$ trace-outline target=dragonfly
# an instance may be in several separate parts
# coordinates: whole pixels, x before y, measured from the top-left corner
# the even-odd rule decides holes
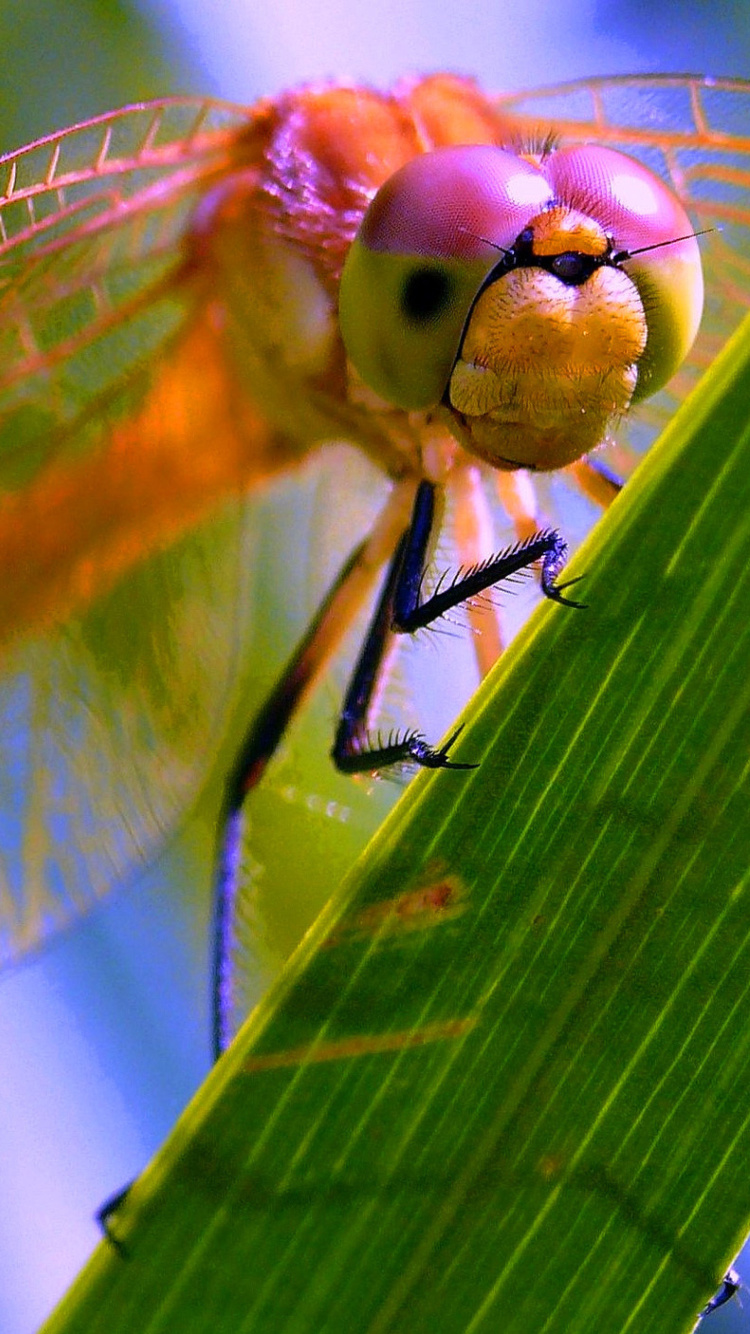
[[[440,585],[432,597],[468,601],[479,673],[487,671],[503,645],[491,611],[474,605],[486,585],[536,560],[547,595],[564,599],[564,538],[540,522],[534,491],[535,469],[560,469],[599,504],[610,504],[620,485],[595,454],[616,421],[618,467],[628,469],[627,440],[647,440],[709,364],[750,303],[750,83],[672,76],[596,79],[531,94],[488,96],[468,79],[435,75],[404,82],[388,92],[336,85],[303,88],[244,108],[213,100],[168,98],[100,116],[0,158],[0,558],[8,576],[0,592],[0,707],[3,713],[0,875],[0,955],[13,960],[82,913],[114,883],[153,854],[196,796],[221,738],[243,638],[244,518],[249,501],[291,472],[303,476],[330,441],[348,441],[388,480],[389,497],[335,579],[307,635],[240,747],[226,784],[216,980],[217,1046],[226,1040],[227,975],[242,802],[264,771],[291,715],[313,689],[387,567],[390,571],[345,708],[336,746],[343,768],[376,768],[393,760],[440,765],[460,762],[412,732],[377,740],[367,725],[396,600],[405,630],[420,622],[421,580],[444,494],[458,564],[475,582]],[[597,144],[596,173],[614,152],[636,161],[643,193],[668,184],[667,222],[653,233],[633,229],[612,248],[612,215],[593,230],[578,218],[573,250],[551,237],[534,260],[536,275],[573,255],[599,274],[686,266],[693,275],[684,309],[654,337],[635,329],[643,383],[618,388],[606,414],[567,449],[559,441],[545,457],[498,455],[480,424],[489,377],[467,311],[493,323],[491,276],[500,266],[513,282],[528,268],[529,218],[543,216],[554,232],[571,224],[554,206],[562,187],[539,163],[573,163],[580,143]],[[473,165],[461,188],[478,197],[408,278],[412,342],[388,305],[412,227],[429,228],[454,163],[468,146]],[[499,564],[491,527],[498,507],[510,518],[516,546]],[[487,189],[511,199],[511,224],[492,234]],[[696,278],[698,245],[706,292],[699,332]],[[421,206],[405,223],[401,189]],[[574,189],[576,214],[585,212],[587,186]]]

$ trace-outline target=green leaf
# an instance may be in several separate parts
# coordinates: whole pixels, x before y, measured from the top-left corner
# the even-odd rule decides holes
[[[476,771],[418,777],[115,1217],[128,1258],[103,1244],[47,1331],[221,1331],[509,1334],[688,1330],[742,1241],[750,1216],[748,1089],[750,1085],[750,825],[750,576],[747,559],[750,509],[750,324],[743,327],[570,567],[585,576],[586,612],[543,606],[468,709],[457,758],[482,761]]]

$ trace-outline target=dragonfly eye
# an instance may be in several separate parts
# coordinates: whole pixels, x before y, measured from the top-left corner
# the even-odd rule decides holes
[[[689,217],[669,188],[645,166],[621,152],[600,146],[586,145],[559,149],[548,158],[544,169],[561,203],[596,220],[611,241],[610,252],[634,252],[643,247],[655,247],[622,262],[621,266],[639,292],[647,326],[647,344],[638,364],[638,379],[632,402],[641,400],[665,385],[689,352],[700,322],[703,300],[703,280],[699,249]]]
[[[537,254],[536,228],[561,215],[592,220],[597,238],[593,252],[583,245],[539,252],[545,267],[567,285],[582,285],[605,258],[598,248],[606,237],[607,254],[628,252],[621,265],[639,292],[647,326],[647,344],[639,361],[633,402],[654,392],[670,378],[690,349],[701,318],[703,286],[699,250],[684,208],[663,183],[643,165],[614,150],[592,146],[562,148],[536,162],[496,147],[478,145],[439,149],[412,159],[385,182],[373,199],[348,254],[341,278],[339,298],[340,328],[348,356],[363,380],[389,403],[411,411],[435,407],[444,397],[473,305],[489,274],[498,267],[498,252],[505,252],[504,271],[509,271],[520,246],[531,245]]]
[[[408,410],[423,410],[437,405],[443,398],[472,304],[487,274],[497,265],[499,251],[509,248],[529,222],[549,203],[553,192],[539,167],[509,151],[485,145],[442,148],[412,159],[385,182],[371,203],[347,257],[340,284],[339,319],[347,354],[364,381],[388,402]]]

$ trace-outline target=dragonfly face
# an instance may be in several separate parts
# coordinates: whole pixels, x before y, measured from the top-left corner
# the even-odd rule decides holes
[[[595,82],[534,99],[489,99],[468,82],[437,76],[383,95],[356,89],[303,90],[245,110],[202,102],[153,104],[100,118],[0,160],[0,483],[0,560],[18,575],[0,590],[7,834],[2,859],[3,952],[12,955],[76,913],[161,840],[202,780],[206,750],[221,733],[242,604],[242,498],[333,440],[348,439],[393,480],[396,499],[371,540],[370,565],[329,643],[331,651],[396,543],[421,476],[453,487],[465,510],[482,489],[482,463],[556,467],[590,448],[649,376],[658,382],[690,343],[698,304],[694,242],[677,240],[691,230],[720,225],[701,245],[707,288],[706,317],[692,350],[668,388],[678,399],[740,318],[750,291],[748,137],[722,128],[746,122],[747,85],[666,79]],[[694,274],[681,313],[667,303],[663,330],[646,289],[660,278],[639,279],[640,258],[600,266],[642,293],[648,327],[637,326],[619,374],[620,387],[571,456],[559,441],[540,459],[539,426],[525,455],[495,442],[497,424],[514,427],[516,407],[539,399],[533,377],[509,400],[484,399],[478,381],[505,379],[481,358],[487,329],[496,330],[502,279],[482,287],[503,248],[527,244],[536,259],[549,258],[550,230],[573,227],[576,248],[553,253],[602,256],[602,247],[638,248],[605,214],[588,221],[575,190],[566,191],[564,216],[553,214],[559,186],[516,148],[541,144],[550,125],[563,143],[583,140],[638,156],[678,193],[658,263],[650,275],[682,263]],[[353,345],[348,358],[339,325],[339,284],[352,243],[398,259],[359,227],[379,189],[422,156],[466,145],[509,151],[530,192],[504,232],[464,222],[458,263],[439,253],[469,295],[446,337],[423,336],[420,375],[431,391],[407,402],[370,374]],[[521,534],[538,527],[522,472],[509,472],[497,484]],[[471,563],[485,554],[471,519],[458,524],[458,559]],[[545,286],[543,265],[518,265],[506,276]],[[493,634],[484,633],[481,652],[493,656]],[[572,121],[583,96],[589,111]],[[414,361],[396,349],[391,363]]]
[[[555,149],[548,143],[541,153],[527,156],[490,146],[446,148],[414,158],[378,191],[349,254],[341,280],[340,315],[345,347],[362,377],[390,401],[411,409],[447,407],[450,425],[467,450],[498,469],[552,470],[570,464],[601,443],[611,425],[637,400],[647,397],[669,380],[692,346],[701,319],[703,286],[698,245],[685,210],[661,181],[633,158],[596,146]]]

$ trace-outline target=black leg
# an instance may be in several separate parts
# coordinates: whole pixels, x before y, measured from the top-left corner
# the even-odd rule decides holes
[[[408,538],[405,533],[391,562],[386,580],[344,700],[332,752],[334,763],[341,772],[353,773],[385,768],[408,762],[428,767],[473,768],[471,764],[452,764],[447,755],[456,735],[439,751],[431,748],[419,733],[401,733],[390,737],[385,741],[373,738],[368,731],[368,717],[371,701],[382,670],[390,636],[394,627],[394,602],[402,576]]]
[[[370,771],[398,764],[413,764],[433,768],[471,768],[476,766],[451,762],[449,752],[457,733],[439,750],[430,746],[418,732],[391,736],[385,741],[368,733],[368,712],[382,667],[390,632],[411,633],[434,622],[449,610],[522,569],[540,560],[542,589],[548,598],[571,606],[582,606],[562,596],[569,584],[558,585],[554,582],[563,565],[566,545],[555,531],[540,533],[527,542],[499,554],[454,579],[447,588],[441,588],[424,602],[420,601],[425,562],[434,520],[435,486],[426,481],[419,484],[410,526],[399,544],[345,698],[332,754],[336,766],[344,772]]]
[[[232,950],[237,891],[239,887],[245,800],[261,779],[304,695],[316,679],[327,657],[330,645],[337,643],[340,594],[345,594],[352,574],[359,571],[364,544],[355,550],[342,569],[277,683],[252,721],[227,779],[218,830],[217,872],[214,893],[212,980],[212,1050],[216,1060],[228,1044],[230,1035]]]

